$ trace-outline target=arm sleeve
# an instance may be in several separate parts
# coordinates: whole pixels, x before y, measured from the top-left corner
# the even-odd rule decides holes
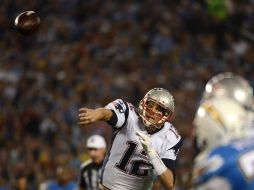
[[[171,170],[172,174],[173,172],[174,181],[175,183],[176,171],[176,160],[166,159],[162,159],[163,162],[168,169]]]
[[[104,107],[111,110],[113,114],[110,120],[107,121],[108,124],[115,128],[120,129],[124,126],[126,125],[129,115],[129,109],[128,104],[124,101],[120,99],[118,99],[110,103],[106,106]]]
[[[164,152],[161,156],[162,159],[166,159],[175,160],[177,159],[177,156],[181,147],[183,143],[183,141],[180,136],[178,137],[174,136],[176,135],[168,134],[167,137],[168,139],[166,141],[166,145],[165,145],[166,147]]]
[[[182,140],[180,140],[177,144],[168,150],[164,156],[164,158],[162,158],[162,160],[166,167],[172,171],[174,179],[174,183],[175,182],[176,172],[176,161],[177,155],[181,146],[182,146]]]

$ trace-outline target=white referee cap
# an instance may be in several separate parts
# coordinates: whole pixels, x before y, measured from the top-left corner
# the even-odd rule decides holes
[[[94,135],[90,136],[87,140],[87,145],[86,143],[87,148],[95,148],[97,149],[102,148],[106,148],[106,144],[105,140],[102,136],[98,135]]]

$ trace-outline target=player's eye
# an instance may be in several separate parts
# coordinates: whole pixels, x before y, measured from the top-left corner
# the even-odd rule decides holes
[[[165,113],[165,109],[163,107],[159,106],[158,105],[156,109],[159,113],[160,112],[164,114]]]
[[[153,108],[154,104],[153,102],[149,101],[146,103],[147,108],[151,108],[149,109]]]

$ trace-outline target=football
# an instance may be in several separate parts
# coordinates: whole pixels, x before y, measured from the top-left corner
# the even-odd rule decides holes
[[[15,26],[16,28],[19,32],[20,33],[25,35],[34,34],[39,28],[41,21],[40,17],[33,11],[26,11],[21,13],[16,17],[15,22]]]

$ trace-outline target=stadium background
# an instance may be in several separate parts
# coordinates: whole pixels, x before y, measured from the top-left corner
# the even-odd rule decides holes
[[[254,87],[254,48],[253,44],[254,36],[254,0],[177,0],[168,1],[158,0],[135,1],[97,0],[43,0],[39,1],[11,0],[2,0],[0,10],[0,164],[0,187],[8,186],[12,189],[20,189],[18,179],[26,180],[27,189],[37,189],[40,183],[49,179],[54,179],[56,166],[64,165],[69,167],[71,178],[77,180],[78,171],[80,162],[87,158],[85,150],[85,141],[89,135],[96,133],[103,134],[109,141],[110,133],[110,128],[101,123],[83,128],[77,126],[77,111],[81,106],[96,107],[102,106],[118,97],[137,105],[147,89],[160,86],[169,89],[175,97],[175,104],[176,108],[173,123],[184,139],[184,144],[178,158],[178,170],[177,187],[183,189],[188,187],[193,154],[192,127],[192,121],[205,84],[210,77],[220,72],[229,71],[236,73],[246,78]],[[23,36],[17,33],[14,27],[14,19],[21,11],[34,10],[41,16],[42,24],[38,33],[31,36]]]

